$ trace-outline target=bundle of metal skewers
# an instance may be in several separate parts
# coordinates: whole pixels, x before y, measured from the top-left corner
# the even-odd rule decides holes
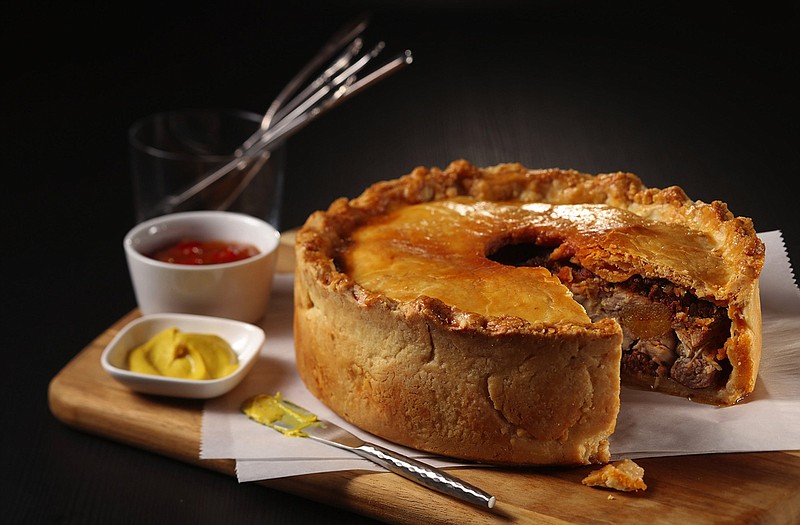
[[[193,199],[222,179],[236,175],[239,181],[214,205],[214,209],[225,210],[238,198],[269,158],[271,149],[280,144],[323,113],[337,106],[354,95],[412,62],[411,50],[406,50],[384,62],[376,63],[376,59],[385,48],[385,43],[380,41],[370,47],[366,45],[363,34],[368,25],[368,19],[363,17],[336,33],[304,67],[286,85],[269,106],[257,131],[248,138],[235,152],[233,160],[201,178],[179,193],[168,197],[158,207],[161,213],[170,213],[189,208]]]

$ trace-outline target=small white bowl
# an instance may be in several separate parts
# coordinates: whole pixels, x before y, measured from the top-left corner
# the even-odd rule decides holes
[[[220,211],[198,211],[171,214],[148,220],[131,229],[124,238],[123,245],[137,303],[143,315],[158,313],[185,313],[227,318],[253,323],[262,318],[268,305],[276,264],[280,233],[266,222],[244,214]],[[148,256],[158,250],[186,239],[202,241],[212,240],[250,244],[258,248],[260,254],[238,261],[219,264],[191,265],[162,262]]]
[[[255,325],[228,319],[186,314],[154,314],[136,319],[121,329],[104,350],[101,356],[102,367],[115,379],[131,389],[142,393],[185,398],[207,399],[219,396],[228,392],[238,385],[254,365],[265,340],[265,332]],[[223,378],[208,380],[183,379],[133,372],[127,368],[127,354],[138,346],[145,343],[160,332],[173,326],[184,332],[211,334],[218,335],[227,341],[238,356],[239,366],[235,372]]]

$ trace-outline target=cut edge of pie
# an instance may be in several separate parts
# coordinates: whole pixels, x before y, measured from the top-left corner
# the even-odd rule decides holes
[[[624,327],[603,313],[629,292],[647,289],[694,324],[681,341],[724,332],[727,338],[713,356],[705,342],[697,343],[712,373],[697,372],[694,356],[677,376],[693,388],[637,364],[629,355],[650,357],[651,349],[626,353],[632,366],[621,373],[624,382],[723,406],[735,403],[753,391],[760,357],[761,334],[758,280],[765,250],[748,218],[734,217],[724,203],[691,201],[680,188],[648,189],[635,175],[624,173],[589,175],[572,170],[530,170],[517,163],[480,168],[460,159],[443,170],[419,167],[400,179],[376,183],[355,199],[337,199],[327,210],[313,213],[297,234],[294,331],[298,373],[312,393],[349,422],[386,439],[429,452],[476,461],[513,464],[570,464],[603,463],[609,461],[608,438],[613,432],[619,408],[620,362],[627,358],[622,345],[631,343],[631,328],[643,324],[635,320]],[[413,206],[458,201],[529,207],[538,224],[518,223],[516,212],[490,210],[509,223],[479,231],[484,252],[474,258],[487,260],[502,246],[526,243],[546,247],[547,268],[561,279],[550,296],[556,309],[578,298],[595,319],[538,322],[511,314],[476,313],[427,295],[398,300],[353,278],[347,256],[356,244],[354,233],[380,224]],[[663,298],[666,294],[695,298],[683,307]],[[577,220],[553,218],[574,209],[588,216]],[[664,238],[675,244],[671,253],[661,253],[658,244]],[[693,310],[713,312],[704,317]]]

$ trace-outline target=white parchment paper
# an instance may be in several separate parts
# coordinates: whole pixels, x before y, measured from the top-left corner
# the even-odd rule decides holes
[[[759,234],[767,247],[765,264],[760,281],[763,324],[763,353],[756,390],[745,402],[732,407],[720,408],[694,403],[681,398],[623,387],[617,428],[610,440],[613,459],[711,453],[785,450],[800,450],[800,292],[795,282],[780,231]],[[346,452],[302,438],[288,438],[273,430],[250,421],[240,410],[241,403],[252,394],[278,392],[320,416],[341,425],[360,437],[440,467],[466,465],[392,444],[350,425],[313,397],[304,386],[295,369],[292,330],[292,275],[277,274],[268,314],[262,322],[267,338],[256,367],[235,390],[219,398],[207,401],[204,407],[200,459],[224,458],[236,459],[238,481],[249,481],[340,470],[382,470],[372,463]]]

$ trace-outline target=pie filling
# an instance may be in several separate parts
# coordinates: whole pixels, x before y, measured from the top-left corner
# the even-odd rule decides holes
[[[625,281],[617,283],[608,282],[576,264],[567,257],[559,257],[557,249],[531,243],[507,245],[488,255],[490,259],[504,264],[521,267],[545,267],[572,292],[574,299],[582,305],[592,321],[611,317],[620,324],[623,334],[621,371],[623,375],[652,383],[667,378],[691,389],[716,388],[726,383],[731,370],[724,347],[730,333],[731,325],[726,308],[698,298],[688,291],[664,279],[647,278],[636,275]]]

